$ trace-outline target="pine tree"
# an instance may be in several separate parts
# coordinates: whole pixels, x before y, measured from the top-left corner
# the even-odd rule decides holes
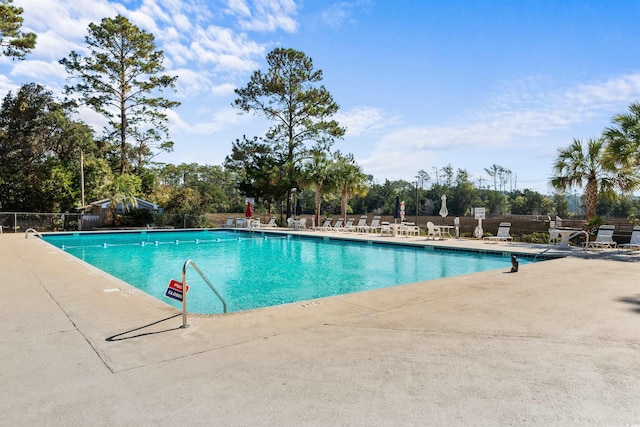
[[[0,0],[0,45],[3,49],[1,54],[17,59],[23,59],[28,52],[35,47],[37,35],[32,32],[22,34],[21,29],[23,22],[23,8],[14,6],[12,0]]]
[[[88,106],[109,120],[106,138],[112,145],[117,154],[116,166],[122,174],[144,166],[155,155],[154,151],[172,151],[173,142],[169,140],[166,110],[177,107],[179,103],[154,95],[166,89],[175,89],[176,76],[162,75],[164,55],[162,51],[156,49],[153,35],[140,29],[123,16],[119,15],[114,19],[104,18],[100,25],[91,23],[85,40],[90,53],[85,58],[73,50],[67,58],[60,61],[76,84],[66,86],[66,94],[80,96],[76,101]]]
[[[285,185],[290,189],[299,186],[302,173],[301,161],[310,158],[311,150],[320,151],[327,151],[333,143],[334,138],[341,138],[346,130],[331,118],[340,108],[323,85],[318,85],[322,78],[322,70],[314,70],[312,60],[302,52],[292,49],[276,48],[267,55],[268,72],[255,71],[246,87],[234,91],[238,96],[233,105],[241,110],[263,116],[276,123],[267,131],[264,141],[270,144],[278,157],[282,159],[282,166],[286,179]],[[292,213],[290,190],[287,193],[287,216]]]

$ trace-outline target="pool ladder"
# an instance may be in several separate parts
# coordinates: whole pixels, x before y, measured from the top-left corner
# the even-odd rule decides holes
[[[29,232],[31,232],[35,235],[41,238],[42,239],[43,237],[36,229],[32,228],[28,228],[25,232],[25,239],[27,239],[29,234]]]
[[[184,263],[182,271],[183,295],[182,299],[183,319],[183,323],[182,328],[188,328],[189,326],[187,323],[187,309],[186,274],[187,268],[190,264],[193,268],[201,277],[215,294],[219,298],[223,305],[223,312],[226,313],[228,308],[224,299],[209,280],[193,261],[189,259]]]

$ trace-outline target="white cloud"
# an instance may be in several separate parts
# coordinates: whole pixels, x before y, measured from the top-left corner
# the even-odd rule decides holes
[[[580,106],[583,111],[589,114],[593,114],[608,110],[622,103],[627,103],[630,98],[640,98],[640,73],[626,75],[599,83],[581,85],[574,89],[568,90],[565,94],[567,101],[566,109],[571,109],[572,105]]]
[[[231,95],[233,94],[235,89],[236,89],[236,86],[230,83],[220,84],[222,85],[213,86],[209,89],[211,93],[216,96],[224,96]]]
[[[71,0],[38,0],[37,6],[25,0],[19,0],[14,3],[24,8],[24,30],[36,32],[38,37],[36,47],[28,57],[35,59],[59,60],[67,55],[72,50],[83,50],[88,26],[91,22],[99,22],[103,18],[127,11],[124,7],[116,3],[110,3],[105,0],[83,0],[83,7],[78,7],[77,1]]]
[[[625,109],[632,102],[640,98],[640,72],[611,78],[607,80],[546,92],[534,89],[510,90],[499,94],[488,103],[488,109],[464,116],[448,126],[434,127],[411,127],[395,130],[385,135],[367,157],[358,160],[366,170],[388,177],[401,177],[404,170],[418,170],[427,163],[432,165],[452,163],[452,152],[457,154],[456,163],[462,163],[460,155],[465,158],[477,156],[496,150],[507,150],[520,153],[524,156],[553,155],[554,151],[546,150],[539,146],[541,138],[546,139],[555,132],[563,132],[587,124],[597,118],[600,122],[609,120],[613,115]],[[598,135],[573,135],[577,138],[584,138]]]
[[[175,110],[166,110],[165,113],[167,116],[168,121],[171,128],[177,130],[187,130],[191,127],[187,122],[183,120],[180,114]]]
[[[36,48],[28,58],[42,60],[57,61],[67,56],[72,51],[84,51],[85,49],[84,45],[80,39],[66,38],[61,34],[50,30],[38,33]]]
[[[349,22],[351,20],[349,11],[345,9],[342,5],[332,5],[331,7],[322,13],[322,19],[331,27],[335,29],[341,27],[345,22]]]
[[[87,107],[80,107],[78,110],[78,118],[91,127],[95,132],[96,136],[102,135],[103,129],[108,123],[108,119],[100,114],[94,111]]]
[[[190,98],[199,94],[209,91],[212,84],[208,76],[200,72],[187,68],[181,68],[177,69],[172,69],[169,74],[178,76],[177,83],[177,95],[183,98]]]
[[[83,39],[89,24],[93,22],[98,24],[104,17],[113,17],[119,13],[126,14],[127,10],[123,5],[105,0],[84,0],[82,7],[78,7],[77,0],[38,0],[37,8],[23,0],[22,1],[24,9],[25,26],[31,26],[39,35],[41,30],[53,28],[64,38]]]
[[[19,85],[15,84],[8,79],[5,75],[1,74],[0,75],[0,94],[6,94],[10,91],[11,91],[15,94],[19,89]]]
[[[380,109],[371,107],[356,107],[346,111],[337,113],[335,116],[336,121],[342,126],[347,128],[346,137],[356,137],[365,133],[382,130],[395,123],[399,120],[398,117],[391,117],[384,111]]]
[[[328,8],[321,13],[321,18],[326,24],[335,29],[337,29],[343,26],[354,22],[354,14],[364,7],[368,6],[370,2],[369,0],[361,0],[357,1],[346,1],[330,4]]]
[[[294,0],[253,0],[250,5],[247,1],[241,0],[227,0],[228,13],[236,17],[241,28],[246,31],[273,32],[280,29],[286,32],[293,33],[297,32],[298,24],[295,18],[297,11]]]
[[[245,0],[228,0],[227,5],[230,11],[234,14],[244,17],[251,17],[251,12],[247,3]]]
[[[3,73],[21,81],[27,78],[42,82],[53,88],[60,88],[65,85],[66,71],[56,63],[74,50],[85,55],[87,50],[84,40],[90,23],[99,23],[103,17],[114,17],[118,12],[143,29],[155,35],[157,48],[164,51],[166,73],[180,76],[178,83],[181,96],[185,97],[208,92],[217,95],[232,93],[229,87],[238,74],[243,74],[258,68],[258,63],[264,56],[266,47],[231,27],[217,25],[212,17],[215,12],[205,0],[143,0],[136,8],[126,9],[131,2],[119,2],[104,0],[84,0],[81,7],[73,0],[39,0],[37,8],[25,0],[17,0],[16,5],[24,7],[25,30],[34,31],[38,34],[37,46],[25,61],[0,61]],[[295,4],[290,1],[257,1],[249,5],[240,1],[236,5],[230,4],[235,13],[244,14],[251,19],[259,19],[268,15],[274,17],[290,16],[295,13]],[[218,10],[217,20],[224,18],[223,10]],[[242,13],[243,3],[247,9]]]
[[[214,26],[210,26],[205,30],[200,28],[194,35],[193,41],[189,48],[188,54],[189,58],[202,64],[214,64],[216,71],[250,71],[256,67],[256,63],[253,58],[264,53],[264,46],[249,40],[246,35],[236,34],[231,29]]]
[[[50,89],[54,89],[63,85],[67,74],[63,66],[56,61],[47,62],[47,61],[32,60],[30,61],[21,61],[16,63],[11,70],[11,76],[17,76],[21,78],[26,77],[33,81],[37,81],[44,84],[46,82]]]
[[[240,127],[249,131],[257,126],[256,123],[263,123],[263,121],[252,116],[238,114],[237,110],[230,107],[217,110],[209,114],[205,121],[195,122],[188,122],[180,118],[172,111],[169,115],[174,125],[187,135],[201,135],[211,137],[224,131]]]

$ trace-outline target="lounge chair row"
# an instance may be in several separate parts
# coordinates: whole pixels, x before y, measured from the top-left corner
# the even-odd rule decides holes
[[[361,216],[357,224],[354,225],[355,219],[353,218],[348,218],[345,224],[343,218],[338,218],[332,226],[332,219],[330,218],[325,219],[323,223],[317,228],[326,231],[341,231],[358,232],[363,233],[381,231],[381,216],[374,216],[370,224],[367,224],[368,216]]]
[[[583,242],[582,245],[585,249],[610,249],[615,248],[627,250],[640,250],[640,226],[635,226],[632,231],[630,242],[618,245],[613,239],[615,229],[615,225],[601,225],[598,229],[595,239],[591,241]],[[568,230],[549,229],[550,239],[550,243],[558,243],[558,234]],[[574,232],[574,235],[578,234]]]
[[[366,224],[369,218],[363,214],[356,225],[354,218],[349,218],[345,224],[341,217],[332,225],[332,218],[327,218],[317,229],[328,231],[345,231],[365,233],[380,232],[382,236],[386,234],[415,235],[420,235],[419,227],[412,224],[396,224],[392,225],[386,222],[381,222],[381,216],[374,216],[370,224]],[[632,231],[630,242],[618,245],[613,239],[613,234],[616,226],[610,225],[601,225],[598,230],[595,240],[583,243],[584,249],[604,249],[617,247],[621,250],[640,250],[640,226],[635,226]],[[267,224],[261,224],[259,220],[229,217],[223,227],[228,228],[236,227],[241,228],[269,228],[278,227],[273,216]],[[510,234],[511,222],[501,222],[499,226],[496,236],[488,236],[483,238],[484,243],[499,242],[510,242],[514,239]],[[426,227],[427,239],[431,238],[435,239],[443,237],[441,229],[437,227],[431,222],[427,222]],[[306,229],[306,217],[296,221],[288,217],[287,222],[289,228]],[[549,229],[550,243],[554,241],[553,229]],[[557,236],[555,242],[557,243]]]
[[[345,224],[343,218],[338,218],[335,223],[331,226],[331,219],[326,219],[318,229],[325,231],[346,231],[362,233],[379,233],[383,236],[385,235],[420,236],[420,231],[419,227],[411,223],[407,223],[391,224],[388,222],[381,221],[381,216],[374,216],[370,224],[367,224],[368,218],[366,215],[362,215],[356,225],[354,218],[349,218]]]
[[[262,224],[259,219],[243,218],[237,218],[229,217],[223,225],[224,228],[249,228],[253,229],[260,228],[268,228],[277,227],[274,216],[270,220],[268,224]]]
[[[629,243],[624,243],[619,245],[613,240],[613,236],[615,229],[615,225],[603,225],[599,227],[598,232],[594,241],[590,241],[583,244],[586,249],[593,248],[600,249],[617,248],[620,250],[640,250],[640,226],[634,226]]]
[[[603,225],[599,227],[596,237],[593,241],[589,241],[582,244],[585,249],[603,249],[616,248],[627,250],[640,250],[640,226],[635,226],[632,231],[630,242],[618,245],[613,239],[615,229],[615,225]],[[483,239],[485,243],[505,241],[509,242],[513,240],[509,233],[511,224],[507,222],[502,222],[499,226],[496,236],[490,236]],[[550,229],[550,244],[554,239],[557,244],[558,236],[552,233],[558,229]]]

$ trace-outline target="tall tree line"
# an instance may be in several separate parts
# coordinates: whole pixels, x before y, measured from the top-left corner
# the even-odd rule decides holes
[[[232,144],[232,151],[222,166],[153,164],[155,154],[173,149],[168,129],[166,112],[180,104],[162,96],[174,90],[177,77],[164,74],[163,53],[155,47],[154,36],[138,28],[121,15],[88,25],[86,57],[74,51],[60,61],[68,72],[67,99],[57,100],[47,88],[31,83],[4,97],[0,113],[0,210],[61,211],[79,207],[79,181],[83,173],[89,200],[106,197],[123,200],[141,195],[182,214],[242,210],[245,196],[257,199],[257,208],[270,215],[273,210],[285,216],[291,215],[293,190],[319,222],[322,214],[390,213],[396,196],[404,198],[408,211],[420,215],[435,213],[441,196],[446,194],[451,214],[464,216],[473,206],[484,206],[492,213],[539,213],[564,212],[567,191],[585,188],[583,198],[589,218],[599,213],[598,205],[622,213],[615,204],[640,185],[640,104],[632,103],[627,112],[614,116],[612,127],[605,129],[600,137],[584,141],[578,140],[559,150],[551,183],[560,193],[550,198],[529,190],[518,191],[513,172],[495,163],[484,170],[493,180],[493,189],[473,186],[466,170],[454,170],[453,166],[434,167],[434,178],[424,170],[417,171],[415,182],[397,181],[375,184],[373,178],[364,174],[352,155],[331,150],[336,139],[342,138],[347,130],[332,118],[340,108],[322,82],[323,74],[303,52],[288,48],[276,48],[266,56],[267,70],[255,70],[246,86],[237,89],[233,106],[244,112],[263,116],[273,123],[264,135],[243,137]],[[12,5],[12,0],[0,0],[0,44],[3,55],[21,60],[35,45],[36,34],[21,32],[22,9]],[[87,125],[74,118],[82,107],[89,107],[109,119],[102,135],[95,134]]]

